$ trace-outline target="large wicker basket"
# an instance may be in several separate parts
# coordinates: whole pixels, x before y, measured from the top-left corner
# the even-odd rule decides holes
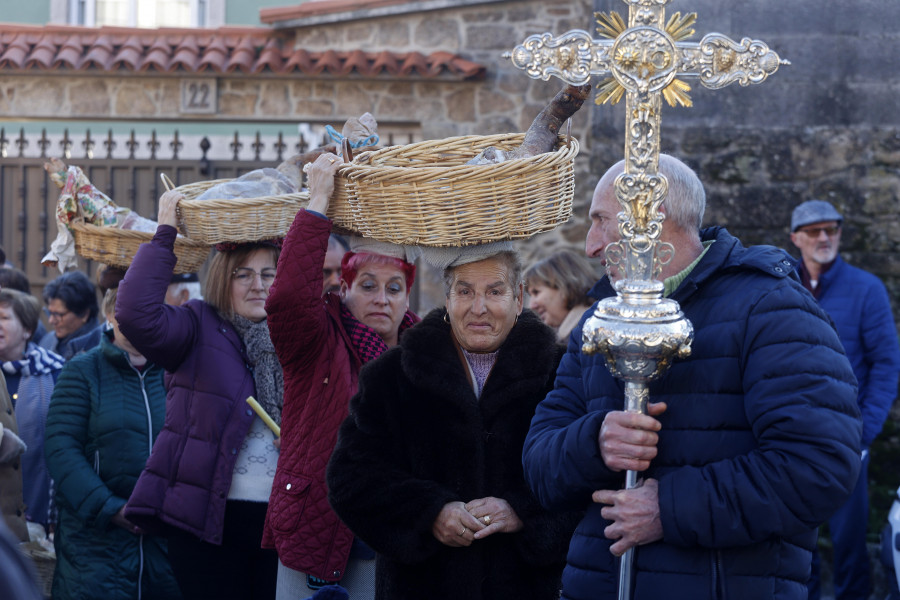
[[[210,244],[225,242],[249,242],[277,238],[285,236],[297,212],[308,204],[308,192],[243,199],[219,199],[195,200],[196,197],[215,185],[229,181],[228,178],[187,184],[174,188],[186,197],[178,203],[177,212],[181,232],[191,239]]]
[[[152,233],[130,230],[125,230],[114,227],[102,227],[75,221],[71,226],[75,242],[76,252],[83,257],[109,265],[126,268],[130,265],[139,246],[143,243],[149,242],[153,237]],[[173,249],[178,259],[173,273],[197,273],[209,255],[209,245],[190,239],[178,236]]]
[[[571,217],[574,191],[574,159],[579,149],[578,141],[560,136],[556,151],[496,164],[469,166],[467,162],[490,145],[509,151],[522,143],[525,134],[505,134],[488,136],[463,136],[392,147],[361,154],[339,171],[353,218],[352,228],[364,236],[395,243],[431,246],[458,246],[529,237],[539,232],[551,230]]]

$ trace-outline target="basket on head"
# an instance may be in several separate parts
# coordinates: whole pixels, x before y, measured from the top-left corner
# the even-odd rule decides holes
[[[577,140],[559,136],[556,149],[551,152],[489,165],[465,165],[489,145],[510,151],[522,143],[525,133],[486,136],[463,136],[391,147],[361,154],[337,172],[345,183],[347,200],[352,212],[354,230],[364,236],[399,244],[433,246],[459,246],[530,237],[537,233],[550,230],[571,218],[574,192],[574,159],[580,149]]]
[[[299,210],[307,205],[309,197],[307,192],[249,198],[196,200],[195,198],[213,186],[230,181],[228,178],[181,185],[175,189],[185,196],[178,204],[177,213],[180,231],[189,238],[212,245],[222,242],[247,242],[284,237]]]
[[[140,244],[152,241],[153,233],[122,229],[115,227],[103,227],[74,221],[71,225],[76,252],[83,257],[106,264],[124,268],[130,266]],[[210,245],[179,236],[175,242],[174,250],[177,260],[174,273],[191,273],[199,271],[209,254]]]

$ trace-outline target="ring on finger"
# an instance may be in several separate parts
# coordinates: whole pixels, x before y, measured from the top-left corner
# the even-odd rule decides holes
[[[468,531],[468,529],[465,525],[463,529],[463,530],[457,535],[462,536]]]
[[[490,515],[484,515],[482,518],[485,524],[488,525],[490,524],[491,520],[491,519]]]

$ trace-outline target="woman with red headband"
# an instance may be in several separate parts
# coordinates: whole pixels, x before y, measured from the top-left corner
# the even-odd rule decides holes
[[[354,543],[354,536],[328,505],[325,472],[341,423],[347,415],[350,397],[356,392],[360,367],[396,344],[404,331],[420,319],[408,310],[415,269],[400,246],[374,243],[370,251],[347,252],[342,261],[340,294],[323,293],[323,268],[332,222],[325,216],[333,189],[333,176],[341,162],[334,154],[324,154],[308,167],[310,201],[307,209],[299,211],[287,236],[266,307],[272,338],[284,371],[285,387],[281,450],[267,516],[263,545],[276,548],[280,559],[277,598],[292,599],[311,597],[319,587],[340,582],[354,599],[374,597],[374,554],[361,543]]]

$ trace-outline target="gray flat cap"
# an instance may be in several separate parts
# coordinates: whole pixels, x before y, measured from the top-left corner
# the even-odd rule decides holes
[[[799,228],[811,224],[829,221],[836,221],[840,224],[843,220],[842,216],[836,210],[830,203],[822,200],[809,200],[798,205],[793,211],[791,221],[791,232],[795,232]]]

